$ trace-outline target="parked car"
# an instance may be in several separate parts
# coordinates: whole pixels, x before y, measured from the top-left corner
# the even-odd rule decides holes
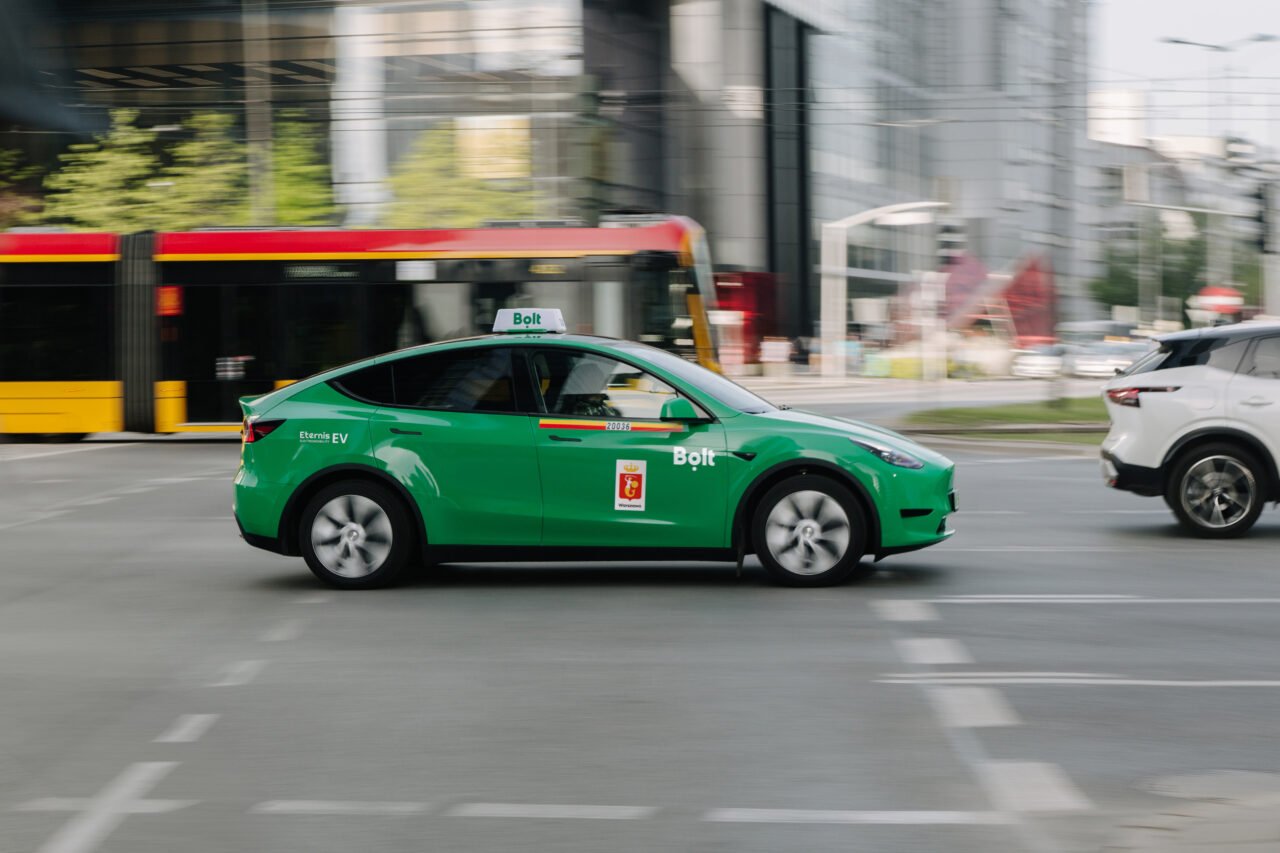
[[[1014,351],[1010,370],[1013,376],[1024,378],[1045,378],[1059,375],[1063,372],[1064,359],[1070,349],[1064,344],[1039,345],[1038,346]]]
[[[1128,367],[1153,348],[1149,343],[1137,342],[1106,342],[1083,345],[1068,357],[1065,372],[1077,377],[1092,378],[1110,378]]]

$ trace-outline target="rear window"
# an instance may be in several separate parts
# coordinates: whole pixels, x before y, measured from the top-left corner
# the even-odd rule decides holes
[[[1131,376],[1154,371],[1197,366],[1207,366],[1231,372],[1238,368],[1248,344],[1247,340],[1233,340],[1223,337],[1202,337],[1198,338],[1163,342],[1159,348],[1135,362],[1123,375]]]
[[[483,348],[430,353],[378,364],[345,374],[330,381],[331,386],[350,397],[378,405],[463,412],[511,413],[517,411],[517,387],[511,371],[511,350],[507,348]]]

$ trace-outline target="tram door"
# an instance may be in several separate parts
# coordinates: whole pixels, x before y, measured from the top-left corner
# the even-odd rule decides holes
[[[270,287],[256,284],[199,284],[182,288],[182,312],[178,322],[162,326],[162,342],[166,351],[166,378],[185,382],[187,424],[237,423],[242,415],[237,401],[241,396],[264,393],[275,388],[277,363],[272,342],[272,325],[279,322]]]

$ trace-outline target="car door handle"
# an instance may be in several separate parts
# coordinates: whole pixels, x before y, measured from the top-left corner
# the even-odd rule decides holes
[[[400,435],[408,435],[419,436],[423,434],[418,431],[408,430],[404,430],[391,426],[390,431],[395,434]]]
[[[581,442],[583,439],[576,437],[563,436],[555,435],[550,435],[549,437],[552,441],[567,442]]]
[[[1260,397],[1255,396],[1240,402],[1243,405],[1254,407],[1262,407],[1272,405],[1274,401]]]

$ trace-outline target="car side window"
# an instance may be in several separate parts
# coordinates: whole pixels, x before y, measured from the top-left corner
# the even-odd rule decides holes
[[[391,365],[386,362],[347,373],[330,381],[330,385],[343,393],[360,401],[382,405],[393,405],[395,401]]]
[[[530,364],[536,381],[536,391],[541,394],[547,412],[558,415],[626,419],[659,419],[664,403],[680,396],[669,384],[632,365],[594,353],[549,348],[533,351]]]
[[[1280,379],[1280,337],[1268,337],[1258,339],[1250,356],[1242,367],[1240,372],[1257,378],[1274,379]]]
[[[517,411],[512,371],[512,357],[510,348],[487,348],[454,350],[411,357],[392,362],[396,406],[462,412],[513,413]]]

